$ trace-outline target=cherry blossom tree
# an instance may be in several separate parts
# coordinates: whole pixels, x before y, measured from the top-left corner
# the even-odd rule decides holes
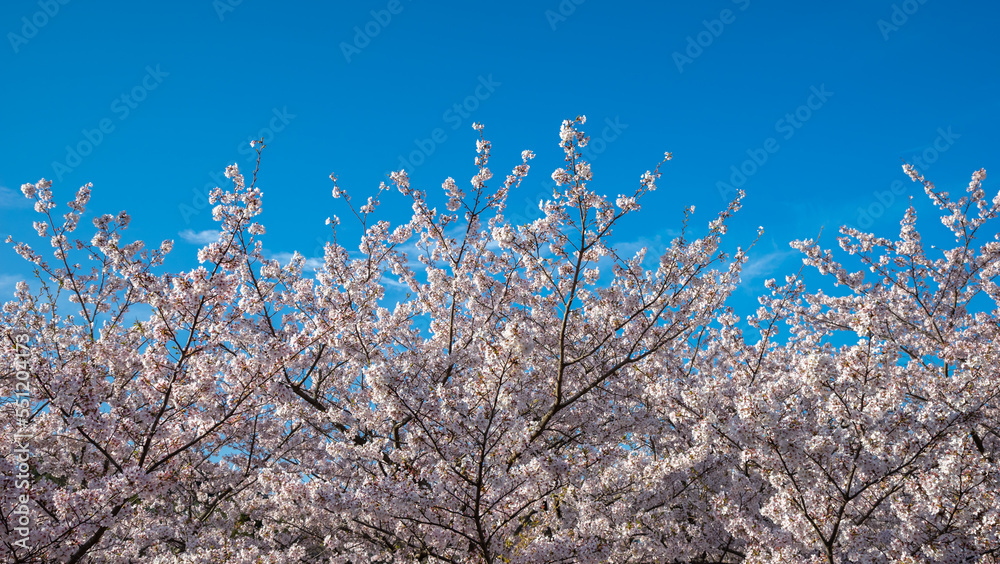
[[[783,287],[771,282],[772,296],[762,298],[762,307],[750,321],[760,334],[755,344],[749,345],[729,319],[724,335],[728,354],[726,391],[716,395],[719,436],[738,453],[738,487],[719,496],[719,508],[728,518],[728,531],[745,541],[747,562],[996,562],[1000,553],[997,454],[1000,357],[996,348],[1000,246],[997,235],[982,228],[1000,212],[1000,193],[989,202],[982,188],[985,170],[976,171],[965,195],[954,201],[907,165],[908,174],[923,185],[957,244],[932,260],[916,229],[916,208],[908,208],[896,241],[844,228],[838,243],[865,268],[852,272],[811,239],[793,243],[804,255],[804,263],[848,290],[840,295],[806,292],[801,276],[789,277]],[[775,337],[781,321],[790,325],[789,337],[779,342]],[[857,340],[836,346],[834,336],[839,333]]]
[[[852,272],[814,241],[796,241],[806,265],[831,278],[839,293],[808,292],[800,272],[761,298],[761,309],[744,320],[726,304],[748,255],[723,251],[728,219],[740,208],[742,193],[695,238],[686,209],[680,234],[658,258],[615,251],[613,229],[636,216],[671,154],[613,201],[598,192],[580,150],[587,142],[582,117],[563,122],[559,135],[566,162],[551,175],[557,186],[538,219],[518,226],[504,216],[507,197],[529,173],[530,150],[502,181],[493,180],[490,143],[477,123],[476,170],[469,189],[445,179],[443,210],[401,170],[358,206],[332,175],[333,191],[364,231],[355,250],[340,245],[335,215],[323,267],[311,276],[298,253],[287,265],[265,257],[257,169],[248,183],[235,165],[226,172],[234,185],[211,195],[220,235],[197,253],[200,267],[177,273],[162,272],[170,240],[153,249],[123,240],[128,214],[98,216],[90,242],[74,238],[91,191],[84,185],[59,220],[48,180],[21,187],[40,216],[34,227],[52,248],[52,260],[20,241],[13,248],[36,267],[37,284],[22,283],[0,314],[0,380],[5,396],[14,396],[16,365],[30,372],[30,402],[9,401],[0,412],[4,446],[0,554],[10,562],[486,562],[997,562],[1000,550],[997,460],[999,359],[995,348],[1000,242],[985,234],[1000,209],[1000,196],[987,201],[979,170],[964,197],[954,201],[912,170],[956,238],[956,248],[931,259],[915,229],[916,211],[908,210],[897,242],[845,229],[840,246],[868,271]],[[412,204],[411,219],[395,227],[376,215],[384,193],[394,187]],[[23,442],[31,446],[27,489],[17,485],[18,459],[10,454]],[[28,494],[32,519],[26,539],[20,537],[13,509]]]

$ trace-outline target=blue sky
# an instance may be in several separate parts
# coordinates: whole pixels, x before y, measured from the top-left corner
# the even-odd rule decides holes
[[[624,3],[589,0],[477,3],[382,0],[316,6],[246,0],[155,2],[85,2],[78,0],[7,0],[0,5],[0,60],[4,79],[0,109],[0,236],[36,243],[32,211],[18,191],[22,183],[52,178],[57,202],[64,203],[86,181],[95,184],[88,216],[127,209],[132,216],[131,236],[152,243],[175,239],[170,268],[192,268],[200,234],[215,227],[203,197],[232,162],[251,172],[250,137],[267,140],[259,183],[265,194],[266,249],[276,257],[297,250],[312,258],[329,235],[326,217],[351,215],[331,194],[330,172],[356,197],[371,195],[389,171],[406,167],[414,183],[434,193],[448,175],[464,186],[475,171],[473,122],[482,122],[493,145],[492,169],[502,179],[526,148],[538,154],[525,185],[510,196],[509,211],[532,220],[536,201],[551,192],[550,172],[562,164],[557,133],[561,120],[587,114],[596,189],[613,195],[634,190],[640,176],[670,150],[675,154],[641,218],[616,232],[621,243],[664,245],[679,226],[684,206],[696,205],[699,230],[724,206],[730,185],[749,193],[728,234],[731,245],[750,243],[759,224],[767,231],[754,251],[739,302],[749,305],[766,278],[792,274],[802,264],[787,242],[823,233],[828,246],[837,225],[855,224],[889,236],[896,232],[910,194],[926,210],[924,192],[901,172],[901,159],[918,160],[938,187],[960,192],[975,169],[996,170],[1000,106],[996,28],[1000,7],[993,3],[948,3],[941,0],[810,2],[747,0]],[[14,282],[31,273],[7,245],[0,247],[0,299],[10,298]],[[396,223],[410,210],[401,198],[387,198],[383,212]],[[922,223],[933,231],[936,220],[924,212]],[[84,220],[80,231],[89,239],[90,223]]]

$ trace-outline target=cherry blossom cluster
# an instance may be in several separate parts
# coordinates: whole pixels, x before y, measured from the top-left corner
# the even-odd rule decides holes
[[[974,173],[964,195],[955,200],[907,165],[904,171],[923,186],[955,244],[949,249],[928,248],[917,231],[917,210],[908,208],[895,239],[842,228],[837,251],[807,239],[791,244],[829,285],[808,289],[803,272],[767,283],[756,312],[741,316],[729,305],[749,249],[727,253],[723,239],[743,192],[702,229],[689,227],[695,208],[684,210],[680,233],[658,257],[620,252],[612,236],[656,189],[670,152],[627,193],[604,197],[581,150],[588,142],[581,116],[563,122],[558,136],[565,160],[552,174],[556,188],[534,221],[515,225],[505,216],[506,200],[527,176],[535,153],[525,150],[499,183],[491,169],[491,145],[478,122],[474,174],[467,183],[448,177],[435,197],[399,170],[358,206],[332,174],[333,192],[363,230],[357,246],[343,247],[336,237],[340,218],[327,219],[334,233],[320,270],[310,274],[298,252],[287,265],[265,257],[257,169],[248,180],[234,164],[226,172],[233,185],[210,194],[219,237],[199,250],[192,270],[164,272],[171,243],[126,242],[127,212],[94,216],[92,237],[76,238],[92,189],[82,186],[60,219],[48,180],[21,187],[34,203],[41,246],[7,240],[38,272],[0,312],[0,398],[13,394],[15,334],[31,334],[31,408],[28,427],[18,428],[13,403],[1,404],[0,559],[6,562],[294,563],[427,562],[478,563],[863,563],[1000,562],[1000,324],[1000,245],[996,227],[1000,195],[987,200],[983,169]],[[29,549],[18,544],[10,511],[16,503],[14,441],[14,433],[31,433]],[[410,203],[413,215],[398,226],[377,217],[378,207],[393,189]]]

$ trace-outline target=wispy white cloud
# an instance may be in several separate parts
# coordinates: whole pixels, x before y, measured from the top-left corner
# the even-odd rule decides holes
[[[776,249],[770,252],[757,256],[752,253],[749,260],[744,266],[741,273],[741,282],[745,284],[758,279],[772,277],[784,261],[791,256],[799,254],[799,250],[791,249],[782,250]]]
[[[680,232],[669,228],[662,230],[651,237],[647,236],[641,236],[635,239],[623,241],[612,240],[610,244],[615,250],[619,257],[625,260],[633,258],[637,252],[643,248],[647,248],[646,261],[651,264],[656,262],[657,258],[665,252],[673,239],[680,235]]]
[[[642,264],[643,268],[655,270],[662,254],[667,251],[672,241],[677,237],[681,235],[680,231],[669,228],[661,228],[654,233],[641,235],[632,239],[611,238],[607,243],[621,260],[627,261],[633,259],[640,250],[646,249],[645,257]],[[601,259],[597,263],[603,273],[610,272],[614,260],[609,256]]]
[[[0,186],[0,209],[15,209],[28,208],[33,206],[33,202],[24,196],[20,191],[9,188],[5,186]]]
[[[6,302],[13,298],[16,286],[16,284],[24,279],[24,277],[18,275],[4,274],[0,274],[0,303]]]
[[[324,266],[324,259],[321,257],[306,257],[303,266],[303,270],[313,272],[320,269]],[[294,253],[284,252],[279,252],[277,253],[268,253],[268,258],[276,260],[283,265],[289,264],[294,256]]]
[[[200,245],[204,245],[215,242],[218,238],[220,234],[220,230],[210,230],[194,231],[189,228],[179,232],[179,236],[185,241],[192,244]]]

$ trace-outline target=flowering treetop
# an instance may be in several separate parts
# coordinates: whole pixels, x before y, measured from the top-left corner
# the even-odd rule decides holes
[[[9,402],[0,413],[6,452],[29,442],[30,468],[23,488],[15,483],[19,463],[13,456],[0,459],[3,506],[0,553],[11,562],[883,562],[996,561],[998,548],[997,425],[998,357],[995,347],[1000,242],[981,239],[1000,208],[1000,197],[986,201],[979,170],[964,197],[953,200],[909,168],[942,212],[958,246],[935,259],[925,253],[910,208],[896,241],[844,229],[840,247],[861,259],[868,271],[851,272],[814,241],[796,241],[806,263],[847,289],[836,296],[807,291],[799,275],[774,283],[746,325],[726,304],[747,258],[742,249],[727,257],[720,242],[743,194],[710,222],[704,236],[690,239],[686,225],[656,261],[617,253],[610,235],[657,186],[665,160],[641,176],[635,190],[611,200],[592,189],[582,117],[563,122],[559,135],[566,163],[551,174],[557,188],[537,220],[519,225],[504,217],[506,198],[529,173],[530,150],[500,183],[489,168],[491,145],[477,123],[476,174],[464,189],[450,177],[443,182],[444,211],[401,170],[356,208],[333,174],[333,198],[342,198],[364,230],[356,251],[331,242],[316,277],[305,276],[300,254],[285,266],[262,255],[261,190],[231,166],[232,190],[211,193],[221,234],[198,252],[200,267],[177,273],[160,273],[171,241],[149,250],[142,242],[122,244],[128,214],[98,216],[90,242],[74,238],[91,186],[82,187],[59,222],[48,180],[21,188],[41,217],[34,227],[53,247],[51,260],[23,242],[14,249],[39,270],[39,285],[18,284],[16,299],[3,305],[0,383],[14,391],[14,360],[24,358],[21,335],[30,335],[30,400]],[[381,194],[393,186],[412,202],[412,217],[397,227],[375,217]],[[31,526],[22,541],[12,511],[22,494],[30,498]],[[389,308],[384,298],[387,285],[403,286],[407,297]],[[830,336],[847,331],[856,342],[838,346]]]

